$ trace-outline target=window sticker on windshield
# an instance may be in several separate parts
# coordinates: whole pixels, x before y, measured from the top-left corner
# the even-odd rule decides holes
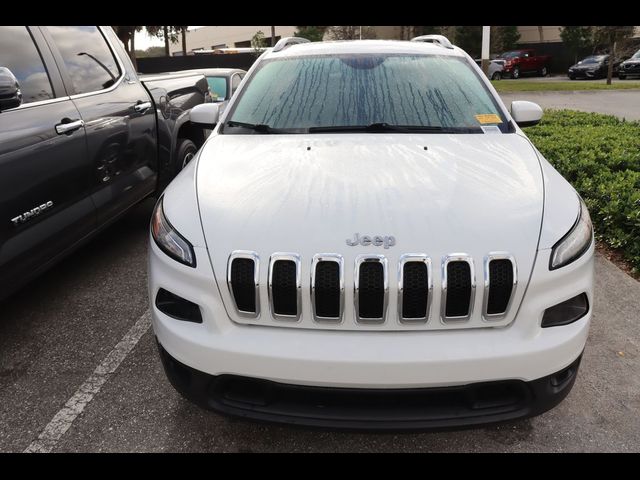
[[[479,123],[483,124],[496,123],[502,123],[502,121],[498,115],[496,114],[477,114],[479,115],[475,115],[475,117]]]

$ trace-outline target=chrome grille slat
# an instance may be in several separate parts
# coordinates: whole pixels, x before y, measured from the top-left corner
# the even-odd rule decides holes
[[[227,268],[227,283],[237,314],[242,317],[247,318],[258,318],[260,315],[259,275],[259,256],[255,251],[240,250],[233,251],[229,258]],[[248,299],[240,298],[251,294],[249,292],[240,291],[248,289],[246,285],[238,285],[239,276],[245,276],[237,271],[238,265],[234,266],[236,259],[242,262],[249,261],[253,262],[253,302],[248,301]],[[243,306],[246,304],[255,308],[248,310],[243,310],[238,307],[239,303]],[[243,278],[242,283],[248,283],[248,280]],[[234,289],[234,279],[236,283],[236,287]]]
[[[425,254],[405,254],[400,257],[398,264],[398,317],[401,322],[427,322],[429,318],[431,305],[432,301],[433,279],[431,267],[431,259]],[[409,264],[414,264],[423,265],[426,272],[426,281],[423,289],[421,284],[419,287],[407,285],[405,279],[406,274],[405,267]],[[405,316],[405,297],[408,296],[407,300],[416,301],[415,296],[424,295],[424,316]],[[422,304],[413,307],[422,310]],[[417,279],[417,283],[423,283],[421,279]]]
[[[517,285],[517,268],[515,258],[507,252],[491,252],[484,258],[484,285],[483,320],[498,320],[504,318],[509,311],[511,306]],[[495,285],[494,288],[507,289],[509,292],[499,292],[503,296],[508,293],[508,298],[504,309],[490,313],[491,308],[495,310],[497,302],[491,302],[492,298],[491,285],[496,283],[491,274],[492,268],[495,262],[510,262],[511,265],[510,278],[508,274],[501,282],[510,285]]]
[[[344,261],[342,256],[338,254],[328,253],[323,253],[314,255],[311,266],[311,297],[313,318],[317,322],[328,322],[339,323],[343,321],[344,301]],[[318,286],[320,279],[318,275],[318,267],[325,264],[335,264],[337,267],[338,278],[337,279],[337,316],[322,315],[322,314],[331,313],[336,310],[336,305],[327,305],[323,302],[336,302],[331,298],[334,294],[330,291],[335,289],[330,278],[322,279],[322,285]],[[328,271],[323,274],[328,277],[333,274]]]
[[[385,256],[381,255],[359,255],[356,259],[355,264],[354,281],[355,313],[357,323],[384,323],[386,318],[386,314],[388,303],[388,277],[387,260]],[[380,308],[373,308],[369,305],[366,307],[376,311],[380,310],[381,316],[362,315],[362,304],[365,299],[373,301],[380,304]],[[372,273],[366,273],[364,278],[361,279],[361,267],[367,264],[381,266],[374,269],[371,267],[365,267],[365,273],[367,268],[372,268]],[[362,286],[360,280],[364,280],[369,284]],[[376,298],[379,294],[382,298]],[[378,270],[382,271],[378,275]],[[381,279],[377,278],[381,274]],[[377,290],[382,290],[378,294]]]
[[[282,320],[299,321],[301,314],[301,287],[300,256],[295,253],[277,252],[270,256],[268,275],[268,285],[269,303],[272,317],[277,320]],[[283,278],[289,276],[289,272],[283,270],[291,268],[283,262],[292,262],[295,277],[292,282],[290,278]],[[274,277],[276,275],[281,277],[274,286]],[[279,265],[281,271],[277,271]],[[291,305],[292,303],[294,307],[292,310]],[[291,313],[294,309],[296,313]]]
[[[441,315],[441,319],[444,323],[453,321],[458,322],[468,321],[472,317],[475,298],[475,272],[473,259],[470,255],[463,253],[454,253],[443,258],[442,265],[442,286]],[[462,315],[448,315],[449,277],[449,265],[458,262],[462,262],[468,265],[469,284],[468,305],[466,309],[466,314]],[[453,290],[452,295],[457,294]]]

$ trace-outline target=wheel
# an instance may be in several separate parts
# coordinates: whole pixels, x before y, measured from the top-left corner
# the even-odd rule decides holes
[[[618,76],[619,79],[622,80],[626,79],[626,75],[622,74],[619,73]]]
[[[575,75],[569,75],[569,79],[571,80],[575,80],[576,79]]]
[[[547,66],[543,66],[541,70],[540,71],[540,75],[543,77],[545,77],[549,74]]]
[[[516,66],[513,70],[511,75],[513,79],[517,79],[520,78],[520,71],[519,67]]]
[[[491,80],[501,80],[502,77],[500,72],[494,72],[491,78]]]
[[[194,157],[198,149],[194,142],[188,139],[179,139],[178,146],[176,152],[176,159],[175,163],[176,167],[176,174],[182,170]]]

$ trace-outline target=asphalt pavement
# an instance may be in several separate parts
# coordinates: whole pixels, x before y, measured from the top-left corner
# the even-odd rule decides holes
[[[613,115],[630,120],[640,120],[640,89],[631,89],[627,90],[596,90],[515,92],[502,92],[500,95],[507,108],[513,100],[527,100],[539,104],[542,108],[569,109]],[[504,81],[519,81],[517,80],[500,80]]]
[[[594,316],[585,354],[573,392],[556,408],[540,416],[496,426],[441,433],[399,434],[348,433],[312,430],[235,420],[198,408],[182,398],[166,380],[149,328],[113,372],[104,374],[105,381],[94,395],[84,395],[83,408],[70,417],[63,415],[59,438],[52,444],[52,452],[506,452],[640,451],[640,322],[640,284],[598,254],[597,258]],[[28,449],[64,408],[96,370],[144,316],[148,308],[146,285],[146,260],[148,221],[154,203],[150,198],[81,249],[0,305],[0,452],[20,452]]]

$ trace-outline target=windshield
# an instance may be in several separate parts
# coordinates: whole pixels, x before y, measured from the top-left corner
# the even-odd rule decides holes
[[[587,57],[578,63],[587,64],[600,63],[604,61],[605,60],[605,56],[589,56],[591,57]]]
[[[329,56],[307,56],[265,61],[251,77],[225,122],[224,133],[247,133],[247,126],[264,133],[311,133],[325,130],[340,131],[339,127],[353,130],[358,127],[377,126],[372,131],[382,131],[397,127],[407,127],[406,132],[423,130],[468,133],[482,133],[482,126],[497,126],[504,132],[509,131],[505,118],[477,73],[464,58],[434,55],[388,55],[352,54]]]
[[[225,100],[226,96],[227,88],[227,82],[225,77],[217,77],[207,76],[207,80],[213,101],[221,101]]]
[[[502,54],[501,54],[499,58],[509,58],[507,59],[513,58],[517,58],[521,56],[522,54],[522,52],[518,51],[510,51]]]
[[[636,52],[631,58],[636,59],[640,59],[640,50]]]

